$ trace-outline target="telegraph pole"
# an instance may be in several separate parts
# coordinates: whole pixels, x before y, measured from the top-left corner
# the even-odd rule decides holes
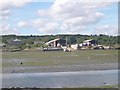
[[[66,47],[68,43],[67,42],[68,41],[66,36],[66,45]]]

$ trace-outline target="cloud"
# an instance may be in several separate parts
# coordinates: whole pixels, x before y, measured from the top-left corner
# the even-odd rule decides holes
[[[0,2],[0,20],[4,21],[4,20],[8,19],[8,18],[11,14],[11,8],[21,7],[32,1],[33,0],[21,0],[23,1],[19,0],[3,0],[1,1]]]
[[[8,19],[8,18],[11,14],[10,9],[4,9],[6,10],[2,10],[0,14],[0,20],[3,20]]]
[[[47,22],[48,24],[48,20],[46,19],[38,18],[36,19],[24,21],[19,21],[17,25],[19,25],[17,26],[21,28],[28,27],[32,27],[37,28],[44,27]]]
[[[57,23],[52,22],[50,23],[45,24],[45,26],[43,27],[41,27],[37,30],[39,30],[39,32],[46,34],[51,34],[58,33],[60,31],[58,30],[59,24]]]
[[[4,0],[0,1],[0,9],[3,10],[9,9],[13,7],[21,7],[32,1],[33,0],[21,0],[23,1],[19,0]]]
[[[95,32],[95,33],[100,34],[113,35],[118,35],[118,27],[113,25],[105,24],[107,25],[97,26]]]
[[[52,35],[53,31],[55,33],[60,31],[57,31],[59,26],[60,25],[56,22],[50,22],[46,19],[43,19],[39,18],[37,19],[36,19],[28,21],[19,21],[18,24],[19,29],[20,28],[29,27],[33,28],[37,28],[37,30],[41,33],[47,34],[51,33]]]
[[[99,20],[101,20],[104,16],[104,14],[102,13],[96,12],[95,14],[91,14],[87,16],[77,17],[66,19],[64,20],[63,25],[64,26],[69,27],[73,26],[74,27],[81,25],[82,27],[82,25],[86,25],[93,24],[99,22]]]
[[[37,12],[39,16],[44,16],[48,15],[47,11],[48,13],[48,10],[38,10]]]
[[[45,23],[54,22],[55,22],[59,23],[59,27],[56,29],[58,29],[60,33],[80,33],[84,31],[87,27],[88,26],[92,24],[96,24],[100,21],[105,17],[104,13],[96,11],[101,8],[105,8],[107,6],[111,4],[111,2],[89,2],[91,1],[87,2],[75,0],[71,2],[70,0],[56,0],[54,3],[49,9],[45,10],[41,10],[41,9],[36,12],[38,13],[40,17],[47,17],[52,19]],[[56,31],[51,29],[50,28],[51,32],[54,31],[53,33]],[[42,29],[47,30],[46,28],[40,28]]]
[[[0,24],[0,34],[3,34],[1,35],[6,34],[4,35],[9,34],[20,34],[20,32],[15,28],[11,28],[9,24]]]
[[[79,33],[86,29],[86,25],[94,24],[95,23],[99,22],[100,19],[104,17],[104,14],[102,13],[97,12],[94,14],[90,14],[89,16],[85,17],[76,17],[63,20],[63,21],[62,23],[55,21],[51,21],[47,19],[41,18],[31,20],[27,21],[19,21],[18,23],[18,27],[24,28],[22,27],[28,27],[37,28],[37,30],[41,33],[48,34],[52,33],[50,34],[55,33]]]
[[[19,21],[18,23],[18,27],[27,27],[28,25],[28,23],[24,21]]]
[[[102,8],[112,3],[108,2],[86,2],[82,1],[82,2],[76,0],[73,2],[68,1],[70,0],[59,1],[61,0],[56,0],[56,1],[49,10],[48,15],[49,15],[54,18],[57,19],[63,19],[61,20],[65,19],[77,17],[83,17],[83,16],[85,17],[89,15],[91,13],[96,13],[97,9]]]
[[[3,10],[3,12],[1,14],[4,16],[10,15],[10,9],[5,9],[7,10]]]
[[[24,21],[25,20],[20,20],[17,25],[19,29],[24,27],[33,28],[34,30],[38,30],[41,33],[47,34],[69,33],[82,33],[90,31],[87,28],[88,26],[97,24],[98,23],[102,20],[105,16],[103,12],[98,11],[99,9],[104,8],[111,4],[111,2],[106,2],[98,1],[100,2],[91,1],[83,0],[85,1],[79,0],[71,0],[73,1],[67,0],[56,0],[50,8],[46,9],[41,9],[37,10],[37,14],[41,17],[36,19],[31,19]],[[25,0],[21,2],[22,1],[13,0],[13,3],[11,4],[9,3],[3,4],[3,11],[6,18],[11,14],[10,12],[11,8],[16,7],[21,7],[25,5],[32,0]],[[96,31],[97,29],[99,34],[100,33],[99,31],[100,27],[99,30],[97,27]],[[8,0],[4,0],[6,1]],[[19,2],[19,6],[18,4]],[[101,31],[102,33],[102,30]]]
[[[48,24],[48,20],[47,19],[39,18],[38,19],[32,20],[30,22],[30,26],[32,26],[36,28],[44,27],[47,22]]]

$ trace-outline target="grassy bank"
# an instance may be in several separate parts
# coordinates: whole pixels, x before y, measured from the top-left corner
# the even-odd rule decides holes
[[[11,52],[3,52],[2,55],[2,64],[3,72],[5,68],[6,69],[18,67],[43,67],[43,66],[49,68],[47,69],[41,70],[41,68],[38,70],[36,70],[36,72],[41,71],[50,71],[48,70],[56,71],[68,71],[67,70],[69,71],[73,69],[74,70],[84,70],[86,67],[86,70],[89,69],[93,68],[93,70],[96,69],[110,69],[108,68],[112,69],[113,65],[114,67],[118,67],[112,64],[116,63],[117,65],[118,61],[118,51],[116,50],[81,50],[79,51],[68,52],[58,51],[46,51],[42,52],[40,51],[29,51]],[[66,70],[62,67],[58,67],[59,66],[63,66],[68,68]],[[23,64],[21,65],[18,63],[22,62]],[[66,66],[70,66],[73,68],[70,68]],[[78,65],[80,67],[74,67]],[[57,70],[56,70],[56,66],[57,68],[58,66]],[[28,71],[32,72],[29,70],[28,70]],[[51,68],[51,70],[49,69]],[[35,69],[34,70],[35,72]]]
[[[56,51],[40,52],[28,52],[30,51],[26,52],[3,52],[2,55],[3,63],[3,67],[5,66],[9,66],[13,63],[19,61],[17,62],[21,61],[25,64],[22,65],[30,66],[28,65],[33,66],[37,66],[42,65],[40,66],[57,65],[63,65],[80,64],[91,64],[96,63],[100,64],[105,63],[116,63],[118,60],[118,51],[116,50],[83,50],[85,51],[80,51],[68,52]]]

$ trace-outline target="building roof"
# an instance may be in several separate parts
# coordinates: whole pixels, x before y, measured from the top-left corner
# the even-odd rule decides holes
[[[88,42],[94,40],[92,39],[88,39],[90,40],[86,40],[83,42]]]
[[[61,39],[62,38],[59,38],[52,40],[45,43],[47,45],[55,41],[57,41]]]
[[[19,39],[14,39],[16,40],[12,40],[15,41],[22,41]]]

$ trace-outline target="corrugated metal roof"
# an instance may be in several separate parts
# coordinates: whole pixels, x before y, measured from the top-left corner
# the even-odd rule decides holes
[[[45,43],[47,46],[49,43],[53,43],[52,42],[60,40],[62,38],[58,38],[53,40],[52,40]]]

